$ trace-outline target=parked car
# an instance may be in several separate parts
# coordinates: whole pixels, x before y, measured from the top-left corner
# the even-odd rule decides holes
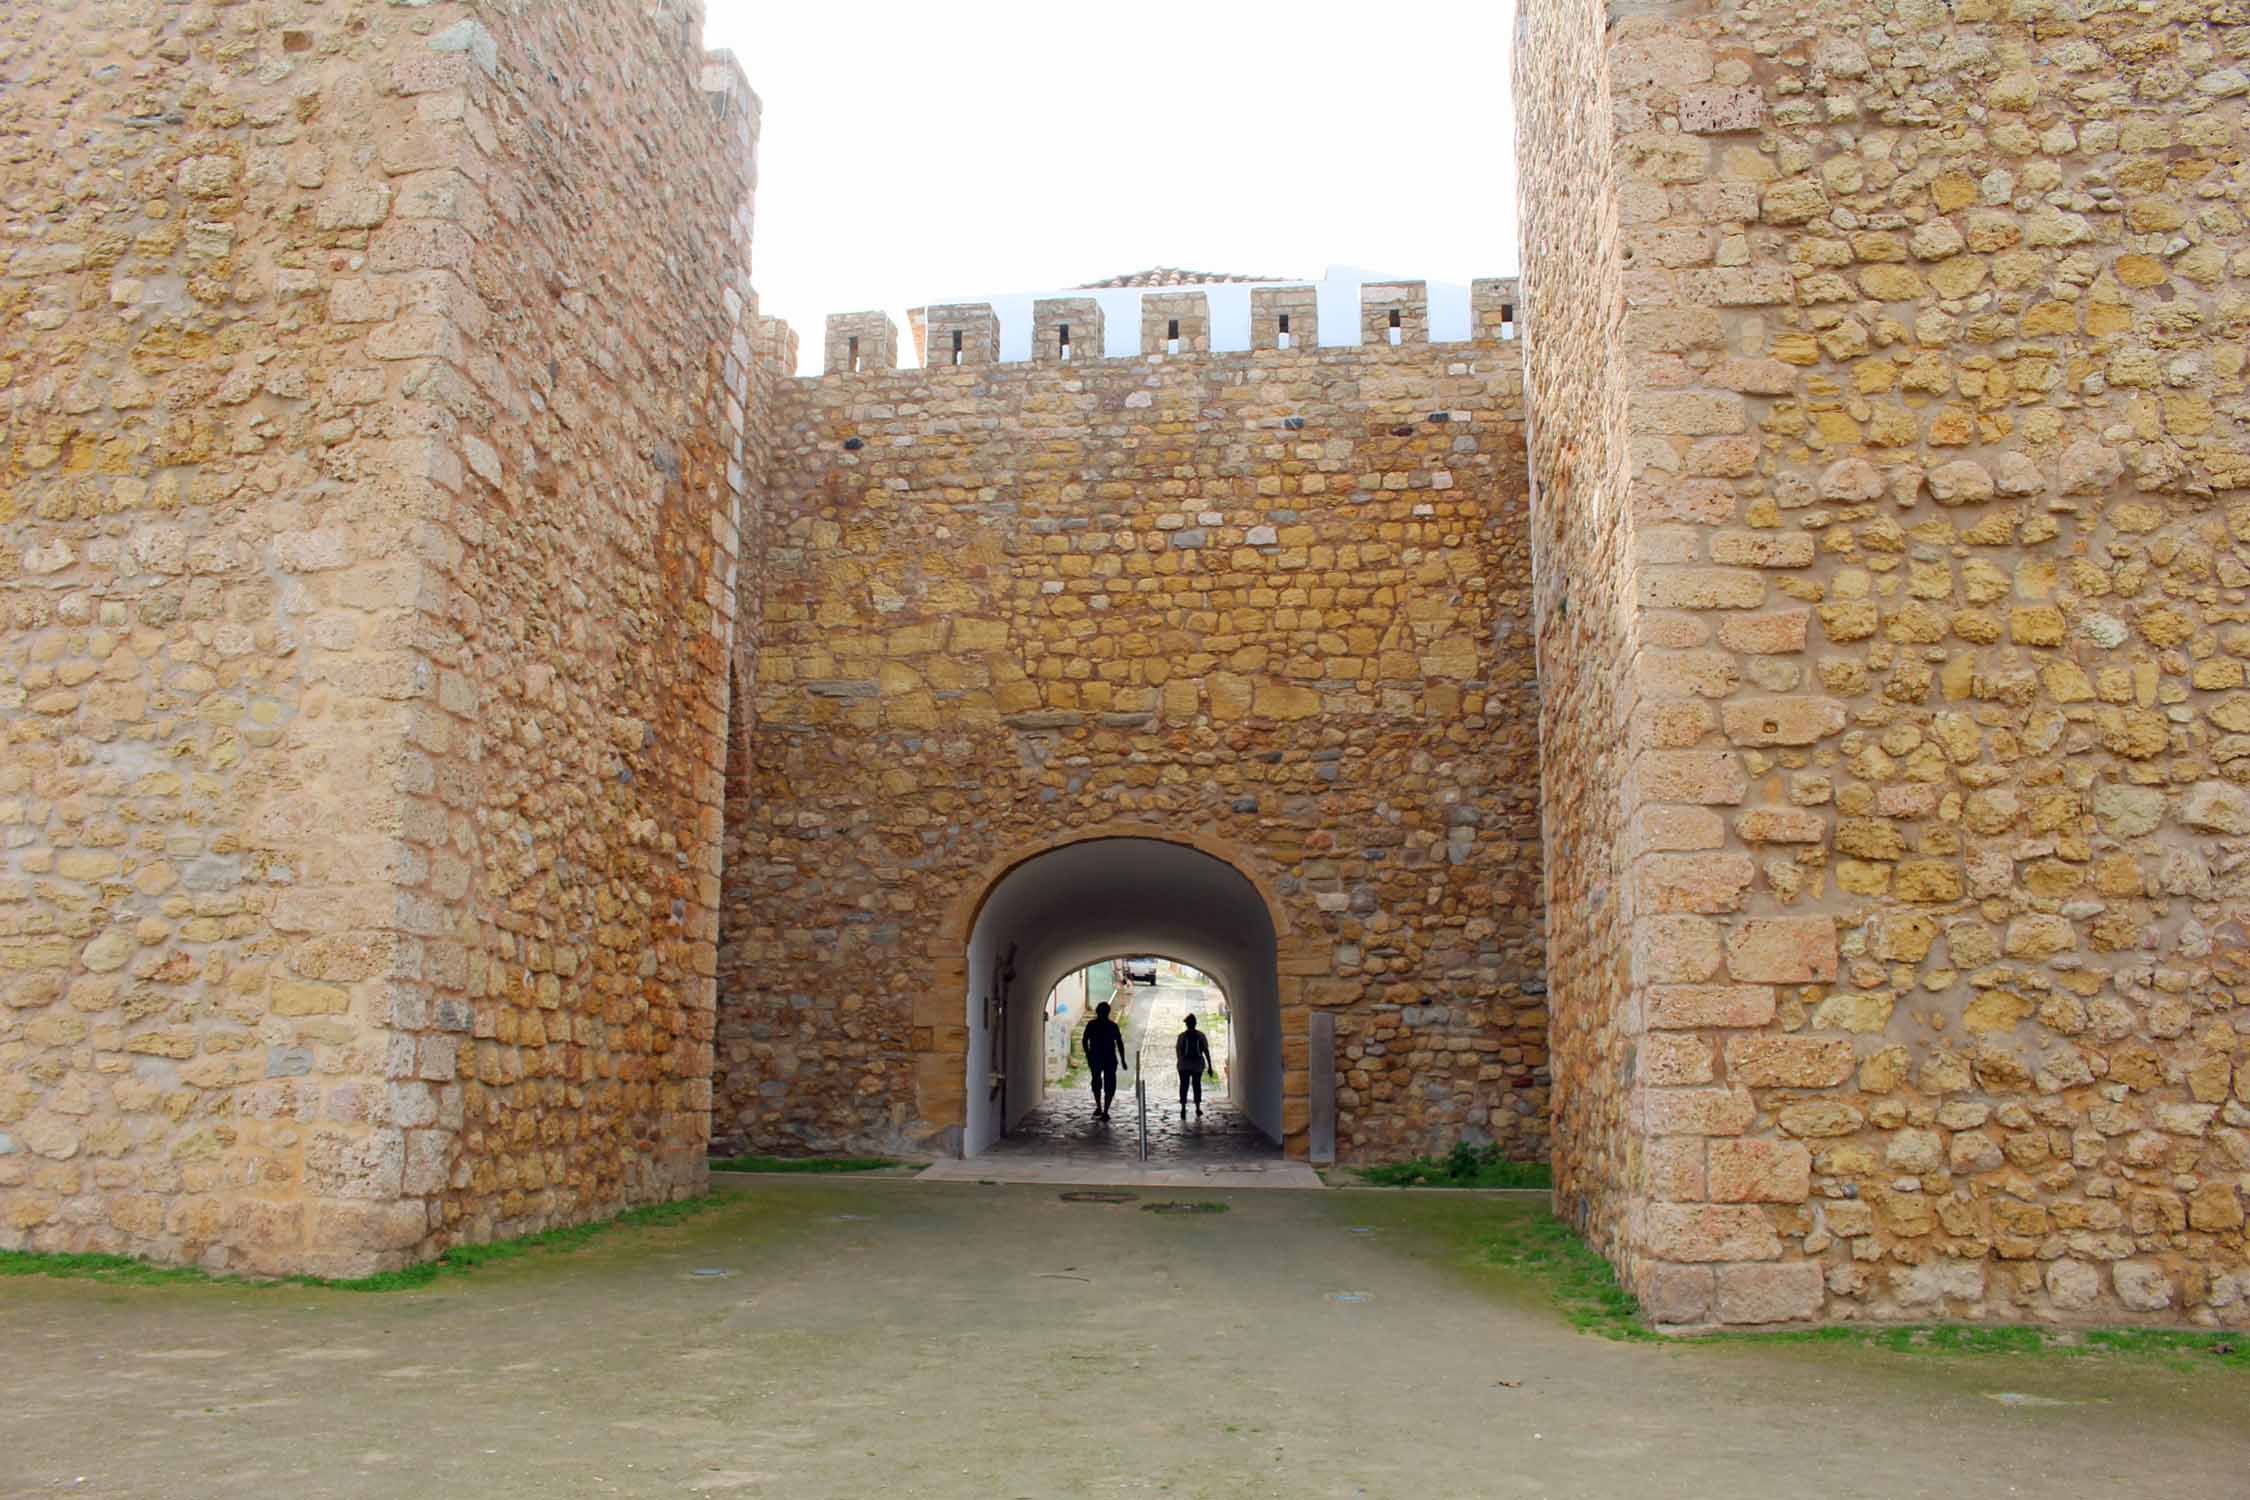
[[[1157,961],[1152,957],[1136,957],[1125,960],[1125,977],[1127,982],[1153,986],[1157,983]]]

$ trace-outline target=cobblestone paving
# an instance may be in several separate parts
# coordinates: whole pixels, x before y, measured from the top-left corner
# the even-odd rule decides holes
[[[1225,1074],[1206,1075],[1202,1116],[1190,1109],[1182,1118],[1172,1047],[1186,1014],[1209,1015],[1220,1007],[1218,992],[1200,987],[1158,986],[1137,1005],[1126,1030],[1128,1057],[1138,1050],[1146,1060],[1151,1165],[1211,1166],[1269,1161],[1279,1155],[1278,1148],[1225,1099]],[[1137,1136],[1133,1089],[1134,1072],[1121,1072],[1111,1121],[1095,1119],[1091,1090],[1084,1086],[1053,1092],[1003,1139],[976,1159],[1033,1156],[1091,1165],[1137,1164]]]

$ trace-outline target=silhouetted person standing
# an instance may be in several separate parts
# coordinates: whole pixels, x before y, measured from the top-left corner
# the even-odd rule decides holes
[[[1117,1071],[1122,1062],[1123,1033],[1110,1017],[1111,1005],[1106,1001],[1096,1006],[1096,1017],[1085,1027],[1081,1045],[1091,1073],[1091,1086],[1096,1106],[1096,1118],[1107,1119],[1117,1086]]]
[[[1180,1087],[1180,1104],[1184,1115],[1192,1087],[1196,1114],[1202,1114],[1202,1078],[1205,1071],[1213,1069],[1207,1034],[1198,1029],[1195,1016],[1190,1014],[1185,1017],[1185,1028],[1175,1041],[1175,1058]]]

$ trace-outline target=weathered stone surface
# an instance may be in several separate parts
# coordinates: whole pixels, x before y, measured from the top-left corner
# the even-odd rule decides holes
[[[1833,979],[1838,964],[1834,922],[1826,917],[1787,918],[1752,918],[1736,925],[1727,941],[1727,966],[1735,980],[1755,983],[1800,982]]]
[[[1694,1085],[1709,1082],[1715,1074],[1716,1047],[1704,1038],[1676,1033],[1654,1033],[1642,1040],[1637,1059],[1638,1074],[1641,1082],[1662,1086]]]
[[[1689,1327],[1706,1323],[1712,1318],[1715,1283],[1713,1268],[1708,1265],[1687,1265],[1659,1263],[1650,1270],[1650,1296],[1643,1306],[1646,1315],[1659,1326]]]
[[[2180,821],[2190,827],[2234,835],[2250,833],[2250,791],[2228,783],[2201,782],[2188,789],[2182,798],[2178,815]]]
[[[1977,1260],[1936,1259],[1901,1269],[1893,1273],[1892,1290],[1897,1303],[1904,1309],[1927,1309],[1952,1304],[1977,1304],[1984,1297],[1987,1287],[1985,1266]]]
[[[1678,101],[1680,129],[1697,133],[1713,133],[1756,130],[1764,117],[1765,103],[1762,92],[1754,87],[1737,86],[1682,90]]]
[[[1762,1120],[1812,1149],[1820,1181],[1854,1192],[1851,1233],[1783,1239],[1783,1254],[1826,1269],[1827,1297],[1877,1315],[2022,1316],[2035,1295],[2057,1316],[2213,1318],[2225,1277],[2250,1274],[2236,1150],[2216,1160],[2210,1111],[2240,1105],[2240,965],[2227,875],[2250,836],[2250,640],[2237,617],[2250,566],[2250,452],[2223,307],[2250,236],[2237,216],[2197,217],[2239,174],[2229,165],[2188,184],[2146,171],[2150,153],[2231,139],[2245,65],[2233,40],[2197,57],[2130,123],[2056,72],[2041,22],[2002,7],[1778,14],[1726,0],[1693,13],[1526,11],[1517,73],[1527,293],[1541,312],[1528,363],[1543,555],[1595,611],[1543,642],[1548,833],[1576,848],[1616,847],[1590,753],[1618,662],[1642,756],[1620,798],[1636,821],[1673,807],[1725,812],[1722,842],[1625,849],[1623,935],[1600,904],[1549,913],[1558,1071],[1589,1081],[1556,1145],[1562,1203],[1624,1267],[1660,1265],[1638,1184],[1598,1165],[1632,1155],[1630,1092],[1655,1087],[1615,1067],[1640,1032],[1728,1026],[1721,1081],[1750,1089]],[[1758,875],[1679,926],[1680,860],[1748,855]],[[2070,75],[2134,77],[2133,42],[2084,33]],[[2144,33],[2163,49],[2203,36],[2201,15],[2158,7]],[[1756,571],[1766,590],[1756,610],[1720,586],[1727,568]],[[1710,57],[1710,76],[1669,80],[1650,58]],[[2056,1258],[2043,1289],[1985,1266]],[[1747,425],[1726,433],[1686,420],[1735,403]],[[1622,361],[1604,347],[1611,307],[1629,306]],[[1719,90],[1731,121],[1759,121],[1755,146],[1719,130]],[[1763,990],[1775,1003],[1730,1010],[1713,997]],[[1608,72],[1606,109],[1569,82]],[[1604,946],[1636,955],[1627,974],[1599,961]]]
[[[1744,890],[1757,878],[1755,863],[1743,854],[1681,854],[1650,857],[1641,864],[1641,909],[1651,912],[1722,912],[1740,909]]]
[[[2173,1303],[2177,1291],[2163,1267],[2158,1263],[2139,1260],[2125,1260],[2117,1262],[2110,1270],[2119,1299],[2127,1309],[2142,1313],[2154,1313],[2168,1309]]]
[[[1647,989],[1648,1025],[1652,1027],[1678,1027],[1683,1028],[1763,1026],[1772,1020],[1775,1012],[1775,996],[1771,986],[1746,986],[1657,984]]]
[[[1786,1036],[1747,1036],[1730,1039],[1726,1051],[1728,1078],[1740,1086],[1825,1087],[1842,1083],[1853,1070],[1853,1048],[1849,1040]]]
[[[1799,1142],[1737,1139],[1711,1141],[1707,1172],[1711,1200],[1726,1203],[1762,1202],[1803,1203],[1810,1191],[1811,1153]]]
[[[1723,751],[1650,751],[1639,758],[1638,782],[1641,795],[1650,801],[1726,805],[1741,802],[1748,782],[1739,756]]]
[[[2081,1311],[2098,1305],[2102,1290],[2102,1277],[2098,1268],[2081,1261],[2062,1259],[2049,1264],[2044,1274],[2045,1286],[2056,1308],[2072,1311]]]
[[[356,1270],[693,1189],[715,1111],[728,1145],[942,1148],[972,1088],[958,914],[1021,851],[1119,823],[1182,832],[1234,851],[1278,916],[1284,1013],[1336,1017],[1346,1154],[1387,1156],[1487,1138],[1555,1160],[1560,1201],[1667,1321],[1937,1315],[2227,1322],[2247,1302],[2240,867],[2250,830],[2250,438],[2241,391],[2243,26],[2173,4],[2116,19],[1997,8],[1526,7],[1518,72],[1526,277],[1472,289],[1470,340],[1437,347],[1418,283],[1372,288],[1357,345],[1320,345],[1308,288],[1257,288],[1252,352],[1215,352],[1208,300],[1174,288],[1142,302],[1162,354],[1004,364],[991,308],[921,309],[926,370],[900,371],[881,315],[852,322],[878,360],[807,382],[746,280],[755,100],[674,6],[368,6],[347,34],[244,7],[47,6],[17,18],[11,187],[10,472],[0,514],[0,1244],[142,1253],[252,1270]],[[1304,1130],[1302,1027],[1285,1038],[1292,1143]]]
[[[1820,1265],[1810,1262],[1723,1265],[1716,1268],[1714,1305],[1718,1322],[1733,1325],[1753,1325],[1803,1322],[1817,1317],[1823,1304],[1824,1283]]]
[[[1695,1263],[1767,1260],[1780,1255],[1781,1245],[1764,1210],[1755,1207],[1656,1203],[1646,1207],[1647,1243],[1652,1253],[1668,1261]]]
[[[1636,925],[1633,971],[1639,981],[1657,984],[1684,982],[1691,985],[1713,977],[1721,963],[1720,930],[1715,923],[1698,916],[1653,917]]]
[[[1336,1015],[1338,1153],[1357,1162],[1443,1152],[1462,1139],[1494,1140],[1526,1160],[1548,1154],[1535,657],[1518,343],[1431,344],[1420,326],[1399,342],[1210,352],[1197,302],[1183,307],[1181,356],[1000,361],[995,343],[968,367],[894,368],[886,359],[760,388],[772,437],[762,515],[769,532],[754,658],[737,652],[741,734],[730,770],[713,1054],[714,1138],[724,1150],[891,1152],[949,1150],[996,1059],[970,1056],[970,1009],[992,980],[959,975],[957,914],[1017,858],[1104,826],[1191,835],[1258,883],[1291,933],[1280,1002],[1285,1133],[1302,1152],[1306,1018],[1315,1005]],[[1722,904],[1757,873],[1740,860],[1651,872],[1651,899],[1688,909]],[[881,348],[881,318],[851,323]]]
[[[1844,706],[1836,700],[1824,698],[1755,698],[1731,701],[1722,707],[1722,719],[1728,738],[1737,745],[1756,746],[1812,744],[1837,732],[1844,724]]]
[[[0,981],[0,1168],[0,1245],[129,1253],[229,1270],[353,1273],[693,1191],[704,1179],[728,648],[741,525],[726,468],[746,464],[747,351],[751,94],[731,63],[709,77],[691,26],[623,0],[442,19],[377,5],[330,17],[79,9],[19,19],[10,102],[41,127],[0,170],[13,200],[38,196],[42,246],[7,267],[43,278],[10,322],[11,478],[0,504]],[[491,79],[501,55],[575,59],[568,70]],[[625,743],[607,732],[620,715],[648,726]]]
[[[1887,1142],[1885,1160],[1888,1165],[1905,1172],[1924,1173],[1938,1170],[1945,1163],[1945,1154],[1941,1141],[1934,1131],[1908,1127],[1894,1133]]]
[[[1734,1135],[1748,1129],[1756,1114],[1750,1093],[1742,1088],[1659,1088],[1645,1094],[1645,1127],[1652,1136],[1685,1135]]]

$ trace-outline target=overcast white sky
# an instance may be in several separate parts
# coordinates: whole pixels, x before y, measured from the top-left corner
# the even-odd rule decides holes
[[[1404,6],[1322,0],[1145,0],[1139,5],[1093,5],[1084,0],[709,0],[708,46],[733,48],[765,104],[753,269],[764,309],[793,323],[816,370],[823,318],[830,313],[882,306],[901,324],[906,306],[1058,288],[1158,265],[1310,279],[1332,264],[1452,282],[1515,271],[1512,129],[1507,86],[1513,7],[1507,0],[1438,0]]]

